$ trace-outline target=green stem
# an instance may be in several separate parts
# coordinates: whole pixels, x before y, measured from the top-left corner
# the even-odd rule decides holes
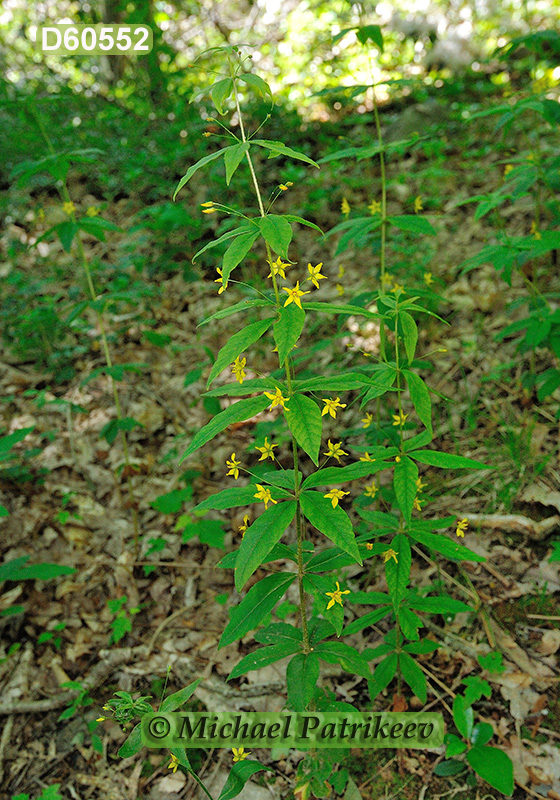
[[[293,435],[291,436],[294,470],[294,475],[296,506],[297,558],[298,570],[298,586],[300,601],[299,605],[302,630],[304,652],[309,653],[311,649],[307,624],[306,611],[306,593],[303,586],[304,565],[303,560],[303,544],[305,537],[305,528],[301,513],[300,498],[300,488],[298,478],[298,457],[297,444]],[[246,152],[246,158],[249,168],[261,217],[267,217],[257,177],[249,151]],[[230,60],[230,66],[236,109],[239,121],[242,143],[247,141],[237,89],[235,71]],[[279,311],[281,304],[277,282],[272,265],[272,254],[269,244],[265,241],[267,259],[271,269],[271,274],[277,308]],[[289,394],[292,394],[292,374],[293,366],[289,356],[284,365]]]

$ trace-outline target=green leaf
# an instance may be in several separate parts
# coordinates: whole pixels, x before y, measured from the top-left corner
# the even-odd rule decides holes
[[[152,508],[165,514],[174,514],[180,511],[185,501],[192,499],[193,489],[190,485],[181,489],[177,489],[160,496],[150,504]]]
[[[261,412],[271,403],[266,397],[262,395],[258,397],[245,399],[234,403],[216,416],[195,435],[189,446],[182,456],[179,463],[181,463],[190,455],[217,435],[231,424],[249,419]]]
[[[329,663],[334,664],[339,663],[345,671],[357,674],[368,679],[372,676],[368,662],[351,646],[339,641],[328,641],[326,642],[321,642],[314,646],[314,653],[321,659]]]
[[[474,720],[474,715],[472,707],[468,704],[462,695],[458,695],[454,698],[453,707],[453,720],[460,734],[466,739],[470,739],[473,728]]]
[[[120,432],[128,432],[132,430],[136,427],[144,427],[143,424],[131,417],[125,417],[121,419],[113,419],[106,425],[102,429],[99,434],[100,438],[104,438],[110,445],[114,442]]]
[[[194,693],[196,689],[202,680],[201,677],[182,689],[170,695],[164,699],[159,710],[163,713],[168,712],[172,712],[179,708],[187,702]]]
[[[289,663],[286,671],[287,691],[287,698],[289,707],[296,712],[301,712],[306,711],[313,697],[320,671],[319,662],[319,658],[316,652],[311,652],[307,654],[299,653],[293,657]]]
[[[445,734],[444,739],[446,746],[446,752],[445,754],[447,758],[453,756],[462,754],[467,748],[467,744],[454,734]]]
[[[363,398],[360,407],[362,408],[371,400],[381,396],[393,386],[397,374],[395,369],[387,366],[375,371],[372,376],[371,376],[373,383]]]
[[[302,484],[302,488],[310,488],[318,486],[328,486],[348,482],[363,477],[367,477],[385,469],[390,468],[392,464],[379,460],[380,461],[362,462],[359,461],[344,467],[329,467],[316,471],[306,478]]]
[[[358,373],[343,373],[345,374],[326,377],[317,377],[304,380],[297,380],[292,382],[294,389],[298,391],[314,391],[318,390],[335,391],[350,391],[363,388],[365,386],[371,385],[372,380],[369,376]],[[286,308],[293,308],[293,304]]]
[[[411,597],[409,600],[410,607],[427,613],[438,614],[442,614],[446,615],[472,611],[471,607],[461,601],[445,596],[440,596],[436,597]]]
[[[478,746],[484,746],[493,737],[494,733],[492,726],[488,723],[478,723],[473,728],[471,739],[472,744]]]
[[[414,359],[418,337],[418,330],[417,325],[413,317],[408,312],[400,311],[398,317],[402,328],[406,352],[409,365],[411,364]]]
[[[200,168],[222,156],[228,148],[224,148],[217,151],[204,157],[190,167],[185,175],[181,178],[173,195],[173,199],[174,201],[178,193],[183,187]]]
[[[230,620],[223,633],[219,643],[219,649],[241,638],[250,630],[254,629],[271,611],[295,579],[297,575],[278,572],[268,576],[254,585],[240,603],[230,611]]]
[[[406,521],[410,522],[414,502],[417,492],[416,482],[418,478],[418,467],[410,458],[403,456],[400,461],[395,464],[393,480],[393,484],[398,504]]]
[[[492,469],[492,467],[481,462],[465,457],[434,450],[416,450],[407,454],[415,460],[427,465],[446,468]]]
[[[302,631],[285,622],[272,623],[265,628],[260,629],[254,633],[255,640],[262,643],[269,644],[290,643],[294,641],[302,643],[303,639]]]
[[[235,584],[237,591],[241,591],[246,582],[258,568],[275,545],[280,539],[294,518],[296,511],[296,502],[291,500],[270,507],[261,514],[246,531],[241,543],[236,560],[235,573]]]
[[[352,566],[355,562],[351,556],[343,552],[338,548],[327,548],[327,549],[313,556],[305,565],[305,573],[320,573],[339,569],[344,566]]]
[[[467,761],[476,773],[496,790],[507,796],[511,796],[514,788],[514,777],[513,764],[509,756],[500,749],[488,746],[476,746],[471,748],[467,754]]]
[[[219,114],[223,116],[224,112],[223,105],[225,101],[230,95],[233,89],[233,80],[230,78],[225,78],[215,83],[212,87],[210,93],[211,98],[214,105]]]
[[[423,627],[423,620],[408,608],[402,606],[399,610],[399,621],[403,635],[408,639],[414,642],[419,640],[419,628]]]
[[[0,506],[0,518],[2,518],[10,515],[8,510],[5,506],[1,505]]]
[[[118,751],[118,755],[122,758],[127,758],[132,756],[139,752],[143,745],[141,737],[141,725],[139,722],[132,730],[128,737]]]
[[[209,510],[223,510],[248,505],[256,501],[253,497],[257,490],[256,485],[251,485],[243,487],[232,487],[212,495],[200,503],[191,510],[192,514],[205,512]]]
[[[396,674],[398,665],[398,657],[396,653],[391,653],[378,665],[374,668],[373,679],[368,682],[370,696],[372,700],[382,691],[387,687]]]
[[[227,779],[220,793],[218,800],[230,800],[240,794],[249,778],[257,772],[263,770],[274,771],[271,767],[265,766],[254,760],[244,760],[234,764],[230,771]]]
[[[485,557],[479,555],[463,545],[456,542],[441,534],[435,534],[415,528],[409,528],[408,533],[410,537],[431,549],[453,560],[463,560],[481,562],[486,561]]]
[[[388,217],[388,221],[401,230],[415,233],[423,235],[425,234],[436,235],[436,231],[428,220],[424,217],[412,215],[399,215]]]
[[[408,370],[403,370],[410,393],[412,402],[420,420],[431,433],[432,431],[432,418],[431,401],[428,388],[423,380],[414,373]]]
[[[272,101],[274,99],[269,85],[258,75],[251,73],[244,73],[237,76],[239,80],[243,81],[253,87],[259,92],[263,99],[266,99],[267,94]]]
[[[434,768],[434,773],[439,776],[446,777],[457,775],[466,769],[466,765],[462,762],[455,759],[449,759],[437,764]]]
[[[274,318],[270,317],[251,324],[231,336],[226,344],[220,351],[213,365],[207,380],[206,388],[208,388],[214,380],[228,365],[232,364],[239,355],[250,347],[255,342],[262,337],[272,324]]]
[[[224,155],[224,160],[226,171],[226,183],[229,187],[232,177],[246,154],[249,150],[249,142],[240,142],[240,143],[229,148]]]
[[[351,521],[347,514],[337,505],[334,509],[330,500],[319,493],[306,491],[300,495],[301,508],[304,515],[314,527],[326,536],[338,547],[352,556],[357,563],[363,563],[356,543]]]
[[[370,626],[374,625],[390,613],[392,607],[388,606],[384,606],[358,618],[345,627],[343,632],[345,636],[356,633]]]
[[[227,681],[237,678],[251,671],[257,670],[269,665],[277,662],[288,656],[301,650],[302,644],[293,640],[290,642],[284,642],[275,644],[261,648],[245,656],[234,668],[228,677]]]
[[[278,215],[269,214],[259,220],[260,230],[265,240],[273,251],[283,258],[288,259],[288,248],[292,238],[292,228],[289,222],[283,217]]]
[[[70,252],[72,245],[73,239],[79,229],[77,224],[69,220],[54,226],[54,228],[58,235],[63,248],[66,252]]]
[[[193,256],[192,261],[194,263],[198,257],[208,250],[216,247],[224,242],[241,234],[245,234],[253,231],[254,226],[245,224],[227,232],[218,238],[210,242],[202,248]],[[244,306],[245,301],[236,305]],[[200,325],[205,323],[203,321]]]
[[[245,300],[226,308],[222,309],[201,321],[198,325],[198,327],[205,325],[214,320],[225,318],[241,311],[245,311],[249,308],[258,307],[267,307],[271,310],[276,310],[275,304],[271,301],[260,299],[253,300]]]
[[[254,243],[257,239],[259,235],[258,231],[254,231],[247,233],[238,235],[229,246],[224,254],[222,264],[222,271],[223,285],[226,285],[232,271],[245,257],[251,249]]]
[[[274,324],[274,336],[278,352],[279,364],[282,368],[287,357],[297,342],[302,332],[305,321],[305,312],[294,303],[279,309],[279,317]]]
[[[422,703],[425,704],[427,697],[427,687],[426,678],[423,672],[412,657],[404,651],[399,654],[399,664],[403,679]]]
[[[323,235],[323,232],[320,227],[310,221],[298,216],[291,214],[283,214],[284,218],[290,222],[296,222],[305,226],[310,227],[316,230]]]
[[[274,393],[276,387],[279,383],[270,378],[262,378],[260,379],[254,379],[244,380],[242,384],[235,382],[216,387],[214,389],[204,393],[204,397],[217,397],[224,396],[237,397],[267,391]]]
[[[68,566],[53,564],[43,563],[28,565],[12,570],[8,570],[8,574],[0,575],[0,580],[8,579],[13,581],[24,580],[47,580],[64,575],[74,574],[76,569]],[[2,564],[1,567],[5,567],[14,562],[8,562],[8,564]],[[16,563],[21,559],[14,559]]]
[[[381,315],[377,313],[369,311],[361,307],[348,304],[343,305],[323,302],[304,302],[305,308],[307,310],[314,310],[328,314],[340,314],[365,316],[372,319],[380,319]]]
[[[386,579],[389,592],[394,607],[397,608],[402,599],[406,596],[411,566],[411,551],[407,536],[404,534],[397,534],[393,539],[390,546],[397,554],[397,563],[393,558],[389,558],[385,564]]]
[[[0,438],[0,459],[16,444],[22,441],[30,433],[34,430],[35,426],[30,426],[32,427],[22,428],[17,430],[10,434]]]
[[[358,40],[361,44],[365,44],[370,40],[377,46],[381,53],[383,52],[383,36],[379,25],[365,25],[357,28],[357,32],[356,35]]]
[[[322,433],[322,417],[318,406],[314,401],[302,394],[290,396],[288,403],[288,408],[283,412],[289,428],[300,447],[307,453],[313,462],[317,466]]]
[[[251,142],[270,151],[270,159],[282,155],[303,161],[319,169],[319,165],[309,157],[291,148],[280,142],[269,140],[252,139]]]

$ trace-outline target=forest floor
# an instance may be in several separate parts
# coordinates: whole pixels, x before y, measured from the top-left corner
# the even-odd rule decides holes
[[[52,373],[25,352],[23,331],[17,348],[6,346],[0,367],[4,433],[26,427],[34,429],[13,451],[20,456],[32,449],[19,472],[2,474],[0,488],[9,514],[0,525],[2,560],[31,556],[31,563],[69,564],[77,572],[54,580],[4,584],[0,607],[22,604],[24,612],[2,618],[0,798],[26,792],[34,800],[46,786],[59,783],[64,799],[155,800],[198,797],[196,784],[180,771],[170,774],[166,751],[146,751],[123,761],[116,752],[127,735],[112,721],[94,722],[116,690],[159,697],[169,667],[168,694],[202,676],[195,698],[201,709],[281,711],[284,661],[225,684],[232,667],[251,649],[252,637],[218,650],[234,591],[231,571],[214,568],[235,545],[245,510],[210,513],[205,542],[189,531],[188,508],[233,482],[224,466],[232,451],[249,459],[254,437],[276,419],[274,413],[227,431],[180,466],[178,461],[193,435],[217,408],[199,401],[211,363],[204,348],[215,354],[233,330],[232,320],[196,327],[209,314],[247,295],[233,283],[224,295],[217,295],[213,267],[195,281],[178,271],[149,276],[129,265],[124,291],[135,291],[137,279],[154,291],[150,297],[138,290],[132,310],[108,312],[105,317],[115,364],[144,364],[118,384],[124,413],[142,424],[129,433],[133,503],[129,497],[119,439],[111,446],[98,434],[115,416],[110,384],[103,374],[85,381],[104,362],[94,315],[77,335],[81,348],[70,360],[75,374],[67,382],[53,383]],[[408,213],[417,194],[438,234],[424,246],[403,238],[389,253],[389,271],[401,283],[421,286],[424,270],[433,273],[438,312],[450,325],[431,318],[420,323],[419,358],[441,347],[425,377],[433,393],[435,447],[491,464],[491,470],[445,473],[426,466],[426,518],[453,515],[470,520],[463,544],[488,559],[483,563],[435,563],[424,554],[413,559],[412,585],[443,577],[460,600],[467,579],[480,605],[478,613],[432,618],[429,629],[445,646],[419,659],[428,677],[428,709],[441,711],[451,726],[450,706],[464,679],[478,673],[492,685],[492,696],[476,704],[481,720],[492,723],[495,743],[513,758],[517,783],[514,798],[560,798],[560,705],[557,664],[560,657],[559,564],[548,561],[560,523],[559,430],[554,395],[541,403],[521,382],[531,358],[516,351],[516,338],[497,341],[495,336],[522,312],[511,307],[527,293],[519,273],[509,287],[490,264],[462,274],[458,267],[493,237],[488,219],[473,220],[474,207],[457,203],[501,184],[504,152],[516,152],[511,139],[500,153],[490,147],[492,127],[481,123],[440,153],[436,169],[420,148],[389,165],[389,213]],[[479,798],[497,795],[486,784],[470,790],[461,778],[445,779],[432,774],[442,751],[353,751],[349,768],[364,798]],[[294,261],[325,264],[320,300],[336,302],[340,282],[346,300],[375,286],[378,255],[349,248],[337,256],[335,238],[322,239],[305,228],[289,253]],[[101,242],[84,237],[91,263],[121,263],[132,247],[144,263],[161,258],[162,239],[134,228],[143,200],[133,192],[103,208],[103,215],[124,229]],[[51,193],[37,191],[33,202],[43,207],[45,222],[31,208],[26,224],[9,223],[2,241],[2,278],[21,273],[31,287],[39,279],[37,253],[26,245],[60,217],[60,203]],[[358,164],[338,173],[326,165],[324,183],[310,183],[321,205],[314,219],[325,231],[341,221],[340,200],[346,195],[353,210],[373,200]],[[329,347],[315,352],[314,371],[333,359],[342,368],[366,363],[365,349],[375,354],[376,331],[350,318],[340,332],[325,325],[314,330],[315,341],[327,336]],[[300,752],[256,750],[254,756],[275,769],[271,776],[248,784],[241,796],[250,800],[291,797]],[[83,282],[74,253],[65,253],[58,241],[49,243],[42,269],[50,262],[49,291],[68,297]],[[371,708],[364,681],[331,666],[320,678],[339,698]],[[232,756],[227,750],[194,753],[192,760],[210,790],[219,792]],[[349,570],[345,579],[356,589],[384,590],[384,567],[378,557],[366,569]],[[508,231],[528,234],[532,210],[522,201],[507,208]],[[383,622],[351,637],[358,650],[380,644],[386,628]],[[73,184],[73,200],[85,209],[102,203],[85,180]],[[480,672],[477,656],[490,650],[503,654],[503,673]],[[289,195],[290,210],[306,216],[304,178]],[[182,202],[197,216],[197,203],[210,199],[201,183]],[[59,717],[80,694],[61,686],[78,681],[87,692],[66,720]],[[243,280],[250,283],[265,263],[261,257],[241,268]],[[376,709],[391,709],[395,689],[392,685],[373,703]],[[542,290],[559,291],[557,275],[548,271]],[[360,428],[360,412],[354,404],[344,424]],[[539,372],[553,365],[549,352],[537,352]],[[168,240],[180,246],[181,232],[174,230]],[[133,519],[136,512],[139,537],[137,547]]]

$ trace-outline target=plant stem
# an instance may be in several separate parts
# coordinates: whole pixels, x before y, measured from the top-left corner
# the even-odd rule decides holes
[[[305,537],[305,526],[302,518],[300,502],[300,490],[298,476],[298,455],[297,444],[292,433],[291,438],[294,468],[294,477],[296,505],[297,558],[298,570],[298,586],[300,601],[299,605],[301,621],[304,653],[311,652],[306,614],[306,595],[303,585],[304,566],[303,561],[303,544]],[[251,175],[260,213],[262,218],[267,216],[254,166],[248,150],[245,155]],[[235,72],[230,60],[230,67],[236,108],[240,127],[241,139],[244,144],[247,140],[236,84]],[[277,309],[280,310],[281,304],[276,276],[274,272],[272,254],[269,244],[265,241],[267,258],[271,271],[271,276],[274,290]],[[292,394],[292,364],[288,355],[284,365],[289,394]]]

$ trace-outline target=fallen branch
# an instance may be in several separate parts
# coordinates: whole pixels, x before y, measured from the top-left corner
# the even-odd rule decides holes
[[[473,513],[467,515],[468,521],[474,525],[524,534],[538,541],[545,539],[554,530],[560,527],[560,516],[556,515],[537,521],[521,515],[479,514]],[[459,518],[464,517],[465,513],[455,514]]]

